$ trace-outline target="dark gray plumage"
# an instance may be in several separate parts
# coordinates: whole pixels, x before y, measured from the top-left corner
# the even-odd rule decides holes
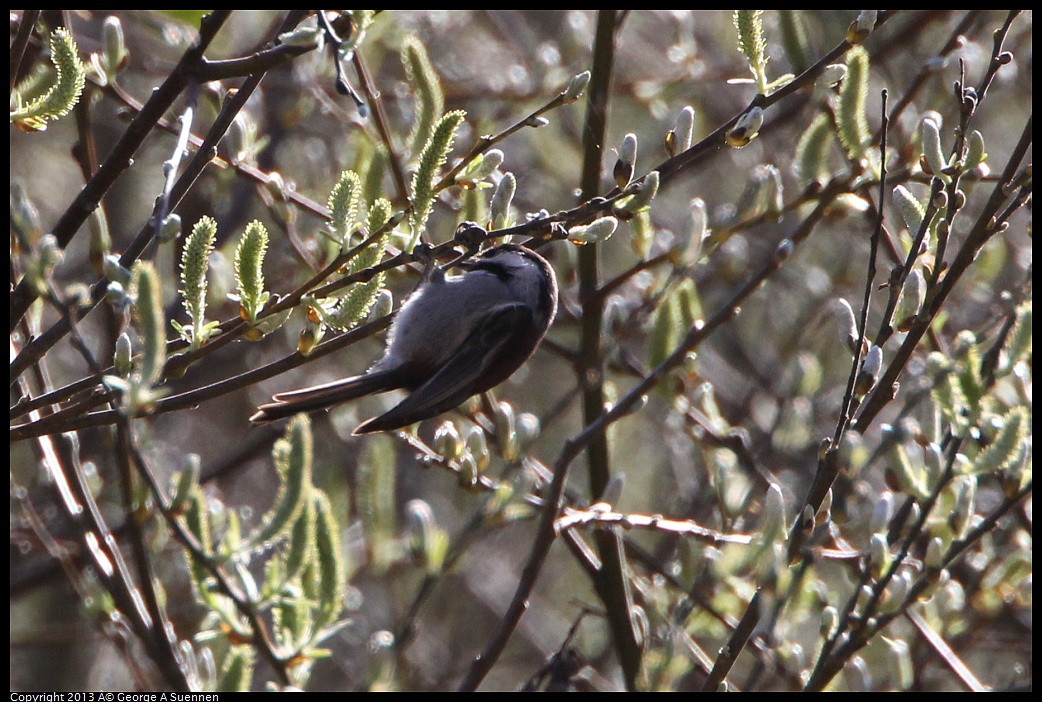
[[[505,243],[459,265],[464,275],[448,277],[437,267],[404,302],[390,330],[385,355],[364,374],[298,390],[275,394],[271,403],[260,406],[250,420],[254,424],[268,423],[302,412],[312,412],[367,395],[405,388],[411,393],[388,412],[368,420],[353,431],[357,434],[397,429],[437,415],[454,408],[473,395],[490,389],[508,378],[531,356],[554,319],[557,303],[557,282],[550,264],[532,250]]]

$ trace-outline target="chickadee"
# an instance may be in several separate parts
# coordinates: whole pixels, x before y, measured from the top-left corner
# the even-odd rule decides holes
[[[506,243],[458,265],[466,273],[448,278],[442,268],[434,266],[403,304],[389,332],[386,353],[365,374],[275,395],[272,403],[262,405],[249,421],[258,425],[305,412],[311,412],[363,396],[398,389],[410,390],[410,394],[391,410],[356,427],[354,435],[396,429],[430,418],[456,407],[471,396],[486,391],[508,378],[531,356],[548,329],[556,313],[558,291],[555,275],[550,264],[533,250]]]

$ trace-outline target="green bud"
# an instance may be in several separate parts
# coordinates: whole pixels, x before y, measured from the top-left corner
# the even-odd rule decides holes
[[[739,118],[734,126],[725,134],[725,140],[728,145],[737,148],[744,147],[757,136],[763,123],[763,109],[757,106],[744,113]]]
[[[412,240],[407,248],[411,249],[418,242],[433,208],[433,204],[436,194],[433,189],[434,181],[438,171],[447,159],[459,128],[464,120],[466,113],[460,109],[444,114],[435,124],[419,156],[419,164],[411,182],[411,189],[413,209],[412,216]]]
[[[865,460],[865,449],[860,433],[853,430],[848,430],[842,435],[839,446],[839,465],[852,476],[856,474],[864,464]]]
[[[984,138],[980,131],[974,129],[970,135],[968,141],[967,153],[964,162],[964,169],[969,170],[975,168],[986,160],[987,156],[985,152]]]
[[[503,228],[508,227],[513,223],[510,214],[510,206],[515,193],[517,184],[515,176],[508,171],[502,176],[494,191],[490,203],[490,215],[495,228]]]
[[[920,270],[914,269],[906,279],[893,316],[897,330],[906,333],[911,327],[925,299],[926,287],[926,282]]]
[[[486,437],[484,432],[480,427],[472,426],[468,432],[465,440],[466,454],[471,456],[474,462],[477,471],[482,472],[488,467],[491,457]]]
[[[847,75],[848,69],[845,64],[828,64],[823,70],[821,74],[816,81],[816,85],[831,88],[840,83]]]
[[[926,471],[927,485],[927,490],[934,490],[939,486],[941,478],[943,474],[945,465],[943,453],[941,447],[936,443],[932,441],[924,448],[924,463]]]
[[[300,354],[306,357],[311,353],[324,335],[324,331],[322,325],[314,323],[309,320],[301,330],[298,336],[297,349]]]
[[[882,609],[884,613],[891,613],[898,610],[903,603],[907,596],[911,585],[911,573],[906,569],[901,569],[892,579],[886,590],[886,598]]]
[[[926,213],[924,207],[914,195],[904,185],[899,185],[894,188],[893,194],[894,198],[894,203],[901,215],[908,230],[914,234],[918,232]]]
[[[692,106],[685,106],[678,115],[673,133],[676,135],[676,142],[675,147],[678,152],[683,152],[691,148],[693,138],[694,112]]]
[[[955,538],[960,539],[966,535],[975,512],[976,480],[969,477],[959,480],[954,508],[948,518],[948,523]]]
[[[820,619],[819,628],[819,634],[823,637],[829,637],[834,633],[839,622],[838,610],[833,606],[830,605],[823,608]]]
[[[858,16],[848,29],[846,38],[848,43],[856,45],[862,43],[873,30],[877,20],[878,14],[878,10],[861,10]]]
[[[161,285],[158,274],[151,263],[139,261],[135,264],[133,285],[135,301],[135,315],[142,352],[138,368],[138,376],[143,387],[151,387],[159,382],[166,360],[166,350],[165,327]]]
[[[888,644],[889,650],[894,661],[893,665],[888,667],[896,672],[896,684],[899,690],[909,690],[915,681],[915,673],[908,643],[900,639],[891,639],[887,637],[881,637]]]
[[[923,148],[923,157],[932,174],[941,177],[945,177],[943,171],[948,166],[942,150],[940,135],[940,128],[937,122],[930,118],[926,118],[922,120],[920,129]]]
[[[427,502],[419,499],[413,499],[408,502],[405,508],[406,526],[409,536],[410,549],[415,557],[421,562],[425,563],[434,538],[436,527],[433,511]]]
[[[88,220],[90,233],[89,246],[89,259],[96,272],[104,274],[104,257],[110,253],[111,245],[111,238],[104,209],[100,206],[93,210]]]
[[[493,149],[472,160],[455,178],[455,183],[466,189],[478,187],[478,183],[489,177],[503,163],[504,153],[498,149]],[[491,187],[486,182],[482,187]]]
[[[836,323],[836,331],[841,342],[849,349],[851,353],[855,353],[857,349],[857,342],[859,337],[856,318],[853,310],[849,302],[843,298],[839,298],[833,303],[833,307]]]
[[[882,351],[880,347],[872,345],[863,363],[855,383],[855,390],[858,394],[863,395],[867,394],[874,386],[881,370],[882,362]]]
[[[675,255],[670,257],[676,264],[688,267],[695,265],[701,256],[703,243],[708,235],[707,226],[708,217],[704,201],[700,198],[695,198],[690,201],[687,216],[683,225],[674,237],[672,244],[672,250]]]
[[[436,428],[433,441],[433,446],[434,450],[446,459],[451,461],[462,455],[463,449],[463,443],[455,423],[449,421],[445,421]]]
[[[121,378],[128,378],[132,368],[132,347],[130,338],[127,332],[123,331],[117,339],[115,346],[114,361],[114,366],[117,373]]]
[[[464,453],[456,462],[458,469],[458,480],[461,487],[469,488],[476,485],[480,473],[474,456],[470,453]]]
[[[496,407],[495,418],[496,437],[501,453],[505,459],[511,462],[517,458],[518,448],[515,417],[513,407],[507,402],[497,402]]]
[[[82,63],[79,59],[78,49],[69,31],[63,27],[51,32],[49,41],[50,57],[54,69],[53,78],[42,81],[27,81],[35,85],[35,95],[30,97],[22,94],[28,84],[25,80],[12,88],[10,104],[10,122],[15,124],[24,131],[44,131],[49,121],[58,119],[68,114],[77,103],[85,85],[86,74]]]
[[[850,661],[850,663],[843,668],[844,676],[847,686],[851,692],[867,692],[875,690],[872,675],[865,660],[860,656],[854,656]]]
[[[627,212],[636,213],[645,210],[658,191],[660,179],[658,171],[652,171],[640,182],[629,183],[625,191],[632,196],[620,201],[619,208]]]
[[[258,316],[271,296],[264,289],[263,265],[268,243],[268,235],[264,226],[255,219],[247,227],[236,249],[234,266],[240,304],[240,316],[251,324],[256,322]]]
[[[629,184],[634,171],[634,165],[636,160],[637,144],[637,140],[635,134],[627,132],[618,151],[618,158],[614,168],[613,173],[616,183],[620,189],[626,188]]]
[[[370,321],[381,318],[391,313],[393,309],[393,296],[390,290],[385,288],[380,290],[370,310],[368,318]]]
[[[64,253],[58,242],[57,238],[52,234],[45,234],[40,240],[37,247],[37,253],[41,268],[47,275],[52,269],[62,261],[64,257]]]
[[[175,213],[169,215],[163,220],[158,237],[160,243],[167,243],[175,240],[180,237],[182,231],[181,220],[180,216]]]
[[[762,534],[765,542],[772,542],[779,538],[784,539],[786,535],[787,521],[785,510],[784,497],[780,488],[776,483],[770,483],[764,502]]]
[[[871,571],[873,576],[877,579],[881,578],[886,573],[890,566],[891,558],[889,547],[885,535],[880,533],[872,534],[870,542],[869,554]]]
[[[540,422],[536,415],[529,413],[523,413],[517,416],[516,428],[519,446],[522,450],[533,444],[540,434]]]
[[[874,534],[888,531],[890,522],[893,517],[894,505],[894,494],[889,491],[884,491],[880,497],[875,503],[869,524],[869,531]]]
[[[170,506],[171,511],[177,513],[187,506],[192,498],[194,491],[198,489],[201,469],[201,460],[198,454],[191,453],[186,456],[187,465],[185,469],[176,474]]]
[[[570,81],[568,85],[562,93],[562,97],[565,103],[573,102],[579,98],[586,89],[589,83],[591,75],[589,71],[585,71],[574,76]]]
[[[123,285],[117,282],[110,282],[106,288],[105,297],[106,302],[114,308],[118,312],[122,312],[131,301]]]
[[[268,178],[264,185],[268,191],[277,202],[286,202],[288,199],[288,192],[285,180],[278,171],[273,171],[269,173]]]
[[[578,245],[583,245],[589,243],[597,243],[608,240],[615,231],[618,225],[618,220],[614,217],[609,216],[600,218],[588,225],[573,228],[568,231],[568,237],[571,242]]]
[[[940,569],[943,565],[945,552],[944,541],[939,537],[933,537],[928,544],[924,563],[928,569]]]
[[[114,82],[116,75],[125,65],[127,61],[127,53],[122,25],[118,17],[110,16],[105,19],[102,30],[103,53],[96,65],[107,84]]]
[[[306,49],[315,49],[321,47],[324,42],[325,35],[322,29],[317,26],[303,26],[293,31],[280,34],[278,38],[280,44],[288,46]]]

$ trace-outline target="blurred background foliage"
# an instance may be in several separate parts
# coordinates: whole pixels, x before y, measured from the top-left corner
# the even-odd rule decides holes
[[[780,259],[763,284],[631,413],[607,429],[613,493],[590,496],[585,457],[571,465],[565,504],[630,516],[622,553],[643,664],[636,680],[626,671],[590,570],[595,526],[580,526],[552,547],[519,625],[482,688],[701,689],[727,641],[757,609],[723,684],[740,690],[1028,688],[1031,684],[1031,210],[1032,15],[980,10],[889,11],[862,43],[869,68],[863,113],[872,140],[857,158],[834,137],[842,89],[813,79],[764,109],[760,133],[741,149],[712,138],[694,161],[664,174],[652,206],[598,244],[603,322],[598,377],[577,378],[589,300],[579,296],[578,246],[558,240],[543,248],[562,285],[559,315],[543,346],[525,366],[490,397],[404,435],[351,437],[352,427],[386,407],[387,398],[368,398],[313,418],[311,480],[339,523],[342,623],[292,661],[267,659],[223,627],[193,583],[185,550],[135,479],[118,477],[126,447],[109,426],[78,427],[75,453],[101,511],[132,563],[147,557],[179,647],[181,672],[201,686],[291,684],[314,689],[439,689],[455,687],[497,629],[531,551],[550,468],[584,425],[581,392],[600,381],[609,408],[680,344],[698,320],[710,319],[767,262]],[[267,228],[266,290],[286,296],[337,253],[322,231],[328,194],[345,168],[366,175],[387,134],[407,183],[415,169],[416,86],[401,63],[402,48],[413,36],[426,51],[448,110],[467,111],[448,162],[451,167],[481,135],[499,133],[549,102],[593,63],[597,13],[577,11],[389,11],[376,14],[357,50],[379,104],[360,107],[335,90],[336,71],[328,48],[270,64],[210,163],[173,208],[185,234],[205,215],[218,223],[208,277],[207,319],[237,320],[233,263],[242,230],[255,219]],[[82,555],[82,525],[65,517],[41,458],[43,438],[16,434],[11,446],[11,690],[175,688]],[[790,550],[823,450],[843,414],[853,356],[837,330],[841,297],[860,318],[878,209],[886,215],[865,332],[889,368],[907,329],[880,337],[891,269],[901,265],[914,237],[890,191],[900,183],[922,204],[934,197],[920,134],[930,110],[947,157],[966,113],[952,85],[979,86],[996,59],[995,31],[1008,55],[971,118],[986,142],[986,166],[962,172],[946,255],[932,230],[917,268],[936,291],[935,257],[951,263],[971,233],[1027,127],[1006,229],[987,239],[902,367],[898,394],[837,448],[843,466],[822,510],[812,505],[794,554]],[[608,196],[625,134],[636,136],[635,178],[668,162],[667,136],[690,105],[695,145],[748,110],[757,92],[730,11],[624,11],[617,15],[599,194]],[[201,15],[189,12],[118,12],[128,58],[107,84],[95,66],[77,110],[37,133],[11,129],[12,285],[41,258],[41,233],[49,232],[197,37]],[[273,393],[363,372],[382,352],[382,333],[185,408],[132,422],[133,439],[162,487],[196,464],[203,507],[219,526],[241,521],[244,534],[264,524],[280,486],[271,451],[285,427],[250,428],[246,418]],[[518,224],[579,205],[587,95],[497,143],[505,158],[486,183],[516,177],[513,218]],[[183,91],[102,197],[105,226],[117,255],[150,224],[186,106],[194,105],[193,134],[203,136],[246,75],[233,73]],[[856,31],[857,11],[766,11],[762,16],[767,79],[802,73]],[[264,339],[229,343],[160,384],[167,396],[204,388],[294,354],[305,318],[300,309]],[[281,12],[236,11],[204,52],[208,60],[248,57],[268,45],[287,16]],[[447,242],[464,218],[485,222],[491,189],[449,188],[440,193],[426,228],[431,243]],[[46,278],[65,301],[85,300],[96,280],[85,223]],[[82,352],[65,337],[27,370],[32,396],[91,377]],[[117,305],[104,302],[77,324],[78,333],[105,367],[129,318]],[[187,322],[179,299],[182,238],[144,253],[155,264],[166,318]],[[43,23],[67,25],[83,59],[107,51],[103,11],[44,12]],[[13,330],[12,360],[27,339],[61,321],[55,306],[37,303]],[[879,203],[880,90],[888,90],[891,183]],[[365,191],[404,209],[408,198],[388,167]],[[417,268],[396,267],[385,280],[397,304],[415,284]],[[812,175],[796,167],[802,138],[820,141],[825,153]],[[46,63],[40,28],[28,42],[23,68]],[[711,543],[694,525],[725,535],[766,535],[747,543]],[[811,217],[815,221],[783,262],[775,251]],[[259,574],[270,552],[223,563]],[[146,556],[121,541],[136,519]],[[677,243],[705,230],[704,246],[692,254]],[[64,576],[41,533],[68,554]],[[120,489],[128,484],[142,491],[133,514]],[[363,93],[357,65],[345,59],[348,83]],[[677,534],[655,524],[654,515],[685,526]],[[868,630],[866,645],[833,654]],[[891,557],[905,549],[908,558],[887,575]],[[12,45],[25,15],[11,12]],[[511,450],[509,421],[523,440]],[[827,127],[805,137],[821,114]],[[280,605],[257,615],[270,623]]]

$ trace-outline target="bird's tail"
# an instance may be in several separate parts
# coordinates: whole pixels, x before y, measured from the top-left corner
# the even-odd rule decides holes
[[[286,392],[275,394],[272,402],[260,406],[255,414],[250,417],[251,424],[264,424],[282,419],[303,412],[312,412],[367,395],[392,390],[401,386],[396,380],[397,374],[387,371],[372,371],[363,375],[342,379],[328,383]]]

